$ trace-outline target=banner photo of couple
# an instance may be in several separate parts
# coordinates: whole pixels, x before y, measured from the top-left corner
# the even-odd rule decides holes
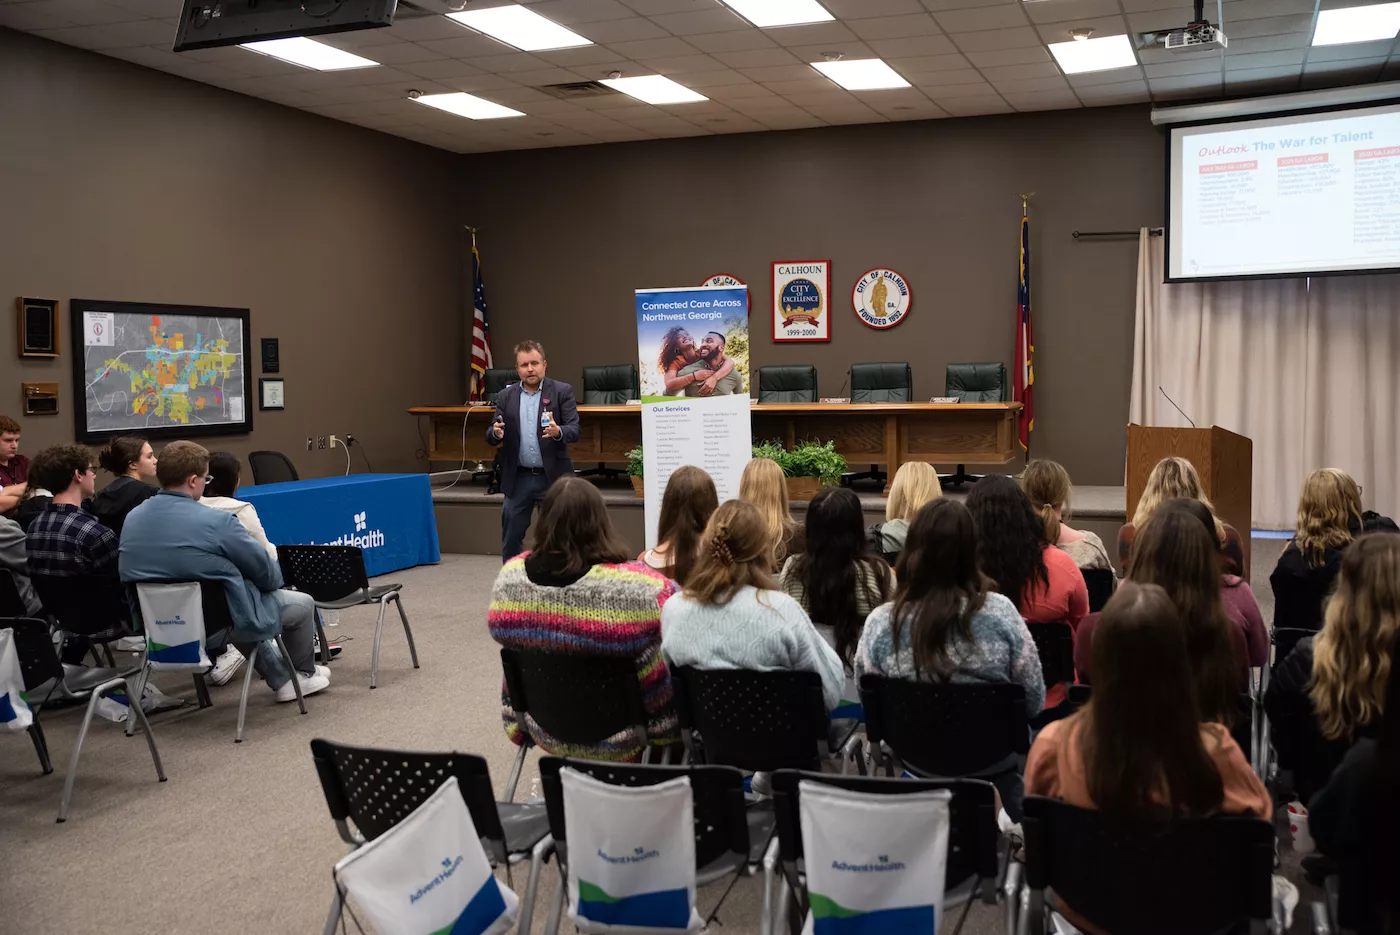
[[[643,398],[748,395],[750,386],[748,315],[748,292],[746,287],[716,288],[695,288],[637,291],[640,390]]]

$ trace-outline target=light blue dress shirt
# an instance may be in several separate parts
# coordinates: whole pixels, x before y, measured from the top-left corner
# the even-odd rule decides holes
[[[543,467],[539,438],[541,428],[539,420],[540,416],[541,391],[530,393],[521,385],[519,408],[520,438],[518,452],[519,464],[526,467],[537,468]]]

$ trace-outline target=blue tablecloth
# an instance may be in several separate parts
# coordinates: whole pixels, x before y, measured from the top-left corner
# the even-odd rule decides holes
[[[421,564],[439,562],[440,554],[429,481],[427,474],[365,474],[239,487],[236,497],[254,504],[268,537],[275,544],[355,545],[362,548],[367,572],[370,577]]]

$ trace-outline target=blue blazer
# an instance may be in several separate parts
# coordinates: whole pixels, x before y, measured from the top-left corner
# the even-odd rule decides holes
[[[567,445],[579,440],[581,430],[572,385],[545,377],[541,382],[541,411],[547,409],[561,430],[561,439],[540,438],[540,449],[545,472],[550,482],[574,471]],[[501,489],[505,496],[512,496],[519,465],[519,440],[522,429],[519,423],[520,386],[518,382],[507,386],[498,395],[492,423],[499,417],[505,422],[504,439],[494,439],[490,425],[485,432],[487,444],[501,447]],[[530,428],[538,435],[540,429],[537,425]]]

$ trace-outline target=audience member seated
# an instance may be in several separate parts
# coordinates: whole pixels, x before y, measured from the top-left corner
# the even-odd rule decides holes
[[[893,585],[891,571],[884,559],[870,551],[863,527],[863,516],[859,497],[847,487],[823,488],[810,502],[806,513],[805,552],[787,558],[780,575],[780,587],[805,610],[819,632],[837,652],[848,672],[852,669],[854,654],[868,614],[889,599]],[[855,683],[849,679],[842,697],[848,701],[858,701]]]
[[[1287,545],[1270,577],[1275,600],[1274,627],[1319,630],[1323,622],[1323,605],[1333,586],[1341,561],[1341,551],[1362,531],[1396,531],[1395,522],[1374,512],[1363,511],[1360,486],[1346,473],[1338,469],[1326,468],[1311,472],[1304,480],[1298,502],[1295,535]]]
[[[1178,608],[1161,586],[1125,582],[1102,611],[1093,648],[1093,667],[1098,676],[1091,701],[1071,717],[1048,724],[1038,735],[1028,757],[1025,779],[1027,793],[1055,798],[1082,808],[1093,808],[1126,822],[1208,816],[1219,813],[1272,817],[1271,797],[1226,727],[1198,708],[1194,661],[1186,644],[1190,627],[1179,616]],[[1060,911],[1084,932],[1099,931],[1063,904]]]
[[[1206,495],[1195,467],[1186,459],[1179,457],[1168,457],[1160,461],[1153,469],[1130,522],[1120,529],[1117,541],[1118,554],[1121,568],[1127,573],[1135,532],[1140,529],[1163,502],[1171,499],[1182,498],[1200,501],[1214,513],[1214,508]],[[1244,565],[1244,546],[1240,533],[1231,525],[1216,518],[1217,540],[1224,557],[1223,573],[1242,576]]]
[[[1046,541],[1044,525],[1033,509],[1030,501],[1014,479],[1003,475],[988,475],[974,485],[966,500],[977,534],[979,562],[982,571],[995,582],[994,588],[1011,599],[1028,623],[1065,622],[1075,628],[1088,613],[1088,595],[1082,573],[1071,557]]]
[[[772,545],[772,565],[769,570],[770,574],[780,569],[788,556],[804,551],[803,527],[793,520],[788,499],[785,475],[776,462],[763,458],[754,458],[747,463],[741,475],[739,499],[754,505],[763,519]]]
[[[1365,934],[1393,932],[1400,917],[1400,867],[1393,842],[1400,839],[1400,813],[1394,793],[1400,789],[1400,676],[1387,678],[1385,707],[1376,736],[1358,738],[1326,785],[1309,802],[1309,830],[1320,851],[1340,866],[1340,886],[1337,924],[1340,928]],[[1400,636],[1390,647],[1389,672],[1400,673]]]
[[[30,480],[26,485],[18,505],[13,512],[14,517],[27,534],[36,517],[48,509],[54,500],[54,493],[37,482],[31,469]],[[91,506],[90,497],[81,504],[85,509]]]
[[[1289,655],[1278,663],[1264,698],[1280,768],[1293,770],[1294,790],[1303,801],[1325,783],[1350,746],[1362,737],[1374,737],[1382,719],[1391,645],[1400,630],[1400,536],[1381,532],[1362,535],[1342,551],[1336,594],[1327,604],[1325,625],[1317,635],[1300,640]]]
[[[1221,600],[1227,616],[1234,627],[1243,632],[1250,667],[1267,665],[1270,649],[1270,636],[1257,601],[1249,584],[1235,574],[1221,574]],[[1197,500],[1177,499],[1169,502],[1171,508],[1184,510],[1194,516],[1213,538],[1215,534],[1215,517],[1205,505]]]
[[[1248,649],[1243,627],[1231,623],[1222,604],[1219,549],[1205,526],[1188,510],[1177,504],[1163,504],[1135,536],[1128,580],[1161,586],[1177,606],[1197,691],[1197,704],[1204,721],[1233,724],[1239,693],[1244,690],[1248,666]],[[1075,633],[1075,665],[1080,682],[1096,682],[1094,641],[1100,613],[1088,616]]]
[[[681,592],[667,602],[662,612],[662,651],[670,666],[690,666],[702,669],[737,669],[761,671],[814,671],[821,677],[825,708],[831,712],[841,703],[845,680],[841,660],[816,629],[799,603],[777,589],[772,577],[774,541],[771,528],[754,504],[732,499],[720,505],[707,524],[694,570]]]
[[[26,532],[25,544],[30,574],[36,577],[76,580],[93,576],[108,576],[115,579],[118,571],[118,539],[81,505],[92,496],[95,483],[91,452],[84,447],[65,445],[44,449],[37,455],[31,468],[30,493],[40,488],[55,491],[46,509],[35,514]],[[63,651],[63,662],[80,665],[89,648],[88,640],[70,637]]]
[[[303,696],[319,692],[330,685],[329,668],[313,664],[314,602],[309,595],[284,589],[280,567],[232,515],[198,505],[208,481],[209,453],[200,444],[180,440],[164,447],[156,471],[162,490],[127,515],[120,544],[120,576],[127,583],[156,580],[199,580],[222,585],[235,626],[234,643],[245,657],[257,650],[254,665],[280,703],[296,700],[296,689],[290,679],[299,678]],[[287,673],[279,653],[266,643],[280,632],[296,673]]]
[[[42,611],[41,602],[31,582],[27,558],[26,537],[18,522],[0,515],[0,570],[8,571],[13,579],[25,608],[25,612],[31,616],[39,616]]]
[[[641,553],[639,560],[682,585],[687,581],[694,564],[700,539],[706,524],[718,505],[717,492],[712,479],[701,467],[685,465],[676,469],[668,479],[661,506],[657,533],[658,545]]]
[[[215,452],[210,455],[208,471],[210,478],[199,502],[205,506],[220,510],[234,516],[253,540],[263,548],[276,563],[278,557],[276,546],[269,541],[253,504],[233,498],[241,477],[241,463],[237,457],[227,452]]]
[[[120,436],[111,440],[98,456],[100,466],[115,476],[114,480],[93,497],[92,513],[120,539],[125,518],[134,508],[156,494],[158,488],[151,483],[156,477],[157,459],[150,445],[145,439],[133,436]]]
[[[934,499],[916,513],[897,567],[893,600],[876,608],[868,617],[859,640],[855,665],[857,675],[870,674],[911,680],[962,683],[1011,682],[1024,687],[1027,718],[1040,713],[1046,693],[1039,658],[1026,624],[1010,599],[994,590],[993,583],[979,570],[977,534],[968,508],[951,499]],[[1020,822],[1022,793],[1018,764],[1014,755],[986,772],[999,790],[1011,820]]]
[[[1080,569],[1096,569],[1111,570],[1113,566],[1103,543],[1096,533],[1071,528],[1065,521],[1069,516],[1072,485],[1068,471],[1057,462],[1036,458],[1028,463],[1020,479],[1021,486],[1044,525],[1044,534],[1047,542],[1069,555]]]
[[[648,718],[647,733],[653,743],[671,743],[679,739],[669,674],[661,655],[661,612],[675,592],[675,585],[659,572],[638,561],[628,561],[626,548],[614,533],[601,493],[589,482],[567,474],[550,485],[536,522],[535,547],[506,561],[495,580],[487,619],[492,637],[502,646],[525,650],[629,657],[634,660]],[[627,730],[592,748],[563,744],[548,735],[526,715],[524,727],[533,743],[549,754],[621,761],[639,761],[646,747],[635,731]],[[520,721],[503,686],[502,715],[507,736],[516,744],[524,743]]]
[[[893,478],[887,499],[884,523],[872,525],[868,532],[871,548],[893,565],[904,546],[910,522],[924,504],[942,495],[942,486],[936,471],[929,463],[918,461],[909,461],[901,465]]]
[[[29,471],[29,458],[18,453],[22,427],[10,416],[0,415],[0,514],[8,514],[15,510],[26,491]]]

